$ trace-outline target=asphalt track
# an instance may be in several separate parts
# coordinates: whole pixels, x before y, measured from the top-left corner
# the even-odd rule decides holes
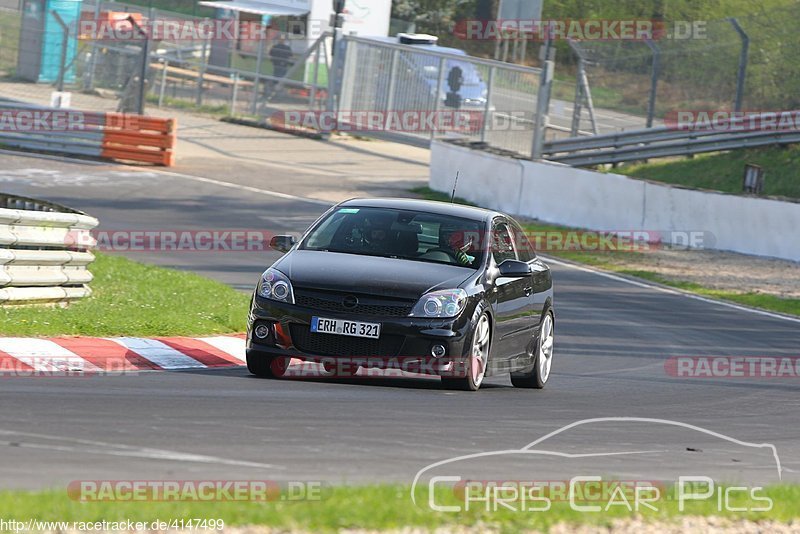
[[[545,391],[517,390],[506,377],[491,378],[477,394],[441,390],[437,380],[366,379],[266,381],[250,377],[244,369],[145,373],[135,376],[90,378],[8,379],[0,381],[0,488],[58,488],[73,480],[209,479],[314,480],[361,483],[383,481],[410,483],[419,470],[434,462],[485,451],[518,449],[565,426],[588,418],[647,418],[653,420],[600,420],[559,433],[536,447],[573,456],[533,456],[530,476],[552,480],[578,468],[629,477],[671,479],[681,475],[705,475],[727,481],[778,482],[772,449],[750,445],[772,443],[779,456],[784,481],[800,481],[799,379],[682,379],[667,375],[664,362],[671,356],[728,355],[799,356],[800,322],[709,302],[552,262],[556,286],[557,310],[555,371]],[[0,190],[60,201],[98,216],[104,229],[137,230],[254,229],[301,232],[325,207],[323,203],[156,171],[2,155]],[[277,254],[270,252],[130,253],[131,258],[193,270],[246,291]],[[494,458],[479,457],[469,461],[470,474],[491,478],[503,477]]]

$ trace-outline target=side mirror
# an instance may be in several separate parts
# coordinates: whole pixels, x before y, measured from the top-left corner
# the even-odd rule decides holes
[[[293,247],[296,242],[294,236],[288,235],[277,235],[272,237],[269,244],[270,248],[284,253],[288,251]]]
[[[531,275],[532,271],[530,266],[524,262],[516,260],[506,259],[498,266],[500,275],[504,277],[523,277]]]

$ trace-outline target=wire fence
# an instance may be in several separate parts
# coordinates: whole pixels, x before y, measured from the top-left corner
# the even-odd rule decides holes
[[[800,35],[789,21],[800,21],[800,2],[782,7],[758,11],[746,17],[688,23],[675,23],[670,36],[652,41],[585,41],[572,43],[574,52],[561,66],[573,65],[582,61],[601,132],[658,126],[668,114],[681,110],[788,110],[798,108],[800,101],[796,88],[800,86],[800,63],[796,58],[796,51],[800,45]],[[591,130],[590,116],[585,106],[579,120],[580,130]],[[570,68],[570,75],[579,75],[580,69]]]
[[[322,38],[323,50],[317,53],[316,45],[309,47],[308,39],[274,26],[237,22],[236,30],[225,30],[224,21],[215,20],[209,37],[202,30],[211,19],[195,17],[185,12],[173,12],[116,2],[85,3],[74,12],[40,13],[32,3],[22,2],[17,9],[0,7],[0,76],[55,85],[63,78],[64,89],[75,91],[105,91],[119,98],[119,111],[136,111],[139,107],[143,60],[147,43],[148,60],[144,78],[146,84],[145,97],[150,105],[168,105],[236,115],[256,116],[263,111],[265,102],[271,99],[277,101],[317,99],[327,85],[327,66],[330,60],[330,51]],[[279,43],[285,43],[286,51],[278,57],[273,51]],[[225,31],[232,31],[234,38],[218,38]],[[60,17],[66,24],[66,33],[57,22]]]
[[[0,0],[0,76],[62,86],[73,91],[105,91],[119,99],[120,111],[137,111],[144,78],[147,105],[183,107],[260,120],[289,112],[333,110],[377,112],[409,111],[425,113],[463,112],[469,121],[458,130],[414,131],[385,124],[383,129],[398,135],[398,139],[418,143],[439,136],[453,136],[531,157],[537,130],[541,69],[472,57],[457,51],[437,52],[344,35],[341,63],[336,70],[340,82],[329,90],[334,64],[332,35],[327,34],[315,41],[277,27],[261,27],[256,38],[242,39],[111,38],[87,33],[85,21],[112,20],[115,13],[133,16],[135,24],[162,19],[197,26],[208,20],[198,15],[191,3],[175,4],[180,13],[115,2],[83,2],[82,12],[60,14],[68,29],[67,35],[52,14],[34,12],[31,1]],[[800,63],[796,59],[800,35],[788,21],[800,21],[800,2],[767,11],[757,7],[751,15],[734,20],[701,21],[683,29],[683,35],[647,41],[586,41],[557,44],[559,70],[546,96],[548,125],[540,137],[547,140],[660,126],[668,114],[677,110],[784,110],[800,108]],[[461,78],[455,91],[449,78],[457,66]],[[275,54],[276,44],[285,41],[289,56]],[[532,45],[528,55],[531,64],[542,61]],[[142,78],[146,42],[150,51]],[[480,42],[482,47],[495,49],[495,42]],[[396,28],[410,29],[395,21]]]
[[[386,132],[402,137],[427,140],[432,138],[453,136],[508,151],[529,156],[533,147],[535,118],[541,70],[471,57],[453,50],[437,51],[438,47],[416,47],[347,36],[346,56],[339,110],[350,112],[373,112],[387,120]],[[415,118],[433,117],[440,127],[433,128],[419,127],[404,128],[400,120],[392,123],[391,113],[415,114]],[[457,71],[458,82],[452,81]]]

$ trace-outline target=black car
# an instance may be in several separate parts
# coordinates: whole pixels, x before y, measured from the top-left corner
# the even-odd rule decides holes
[[[331,374],[353,376],[361,369],[379,368],[438,375],[447,387],[477,391],[485,376],[510,373],[514,387],[542,388],[549,378],[553,354],[554,327],[553,286],[549,267],[537,258],[524,232],[513,219],[499,212],[448,203],[399,199],[355,199],[338,204],[321,216],[297,243],[292,236],[273,236],[270,247],[287,253],[265,271],[253,295],[247,333],[247,361],[249,372],[262,377],[285,377],[292,358],[320,364]]]

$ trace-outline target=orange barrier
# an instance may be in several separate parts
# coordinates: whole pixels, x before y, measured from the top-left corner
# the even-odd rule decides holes
[[[177,119],[166,119],[118,113],[107,113],[103,131],[103,137],[101,157],[105,158],[148,163],[172,167],[175,163],[175,154],[174,149],[177,139]]]

